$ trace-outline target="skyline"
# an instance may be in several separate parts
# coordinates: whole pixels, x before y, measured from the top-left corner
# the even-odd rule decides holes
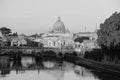
[[[106,18],[108,18],[116,11],[120,12],[120,4],[119,6],[120,1],[118,0],[90,0],[92,1],[86,0],[47,0],[0,0],[0,27],[4,27],[4,26],[9,28],[12,29],[12,32],[24,33],[29,35],[31,34],[47,32],[51,29],[52,29],[54,24],[57,20],[58,16],[62,17],[61,18],[61,21],[66,25],[64,26],[70,30],[70,31],[75,33],[78,32],[83,32],[86,26],[86,31],[90,31],[91,32],[95,30],[97,23],[97,28],[99,28],[100,23],[102,23],[104,22]]]

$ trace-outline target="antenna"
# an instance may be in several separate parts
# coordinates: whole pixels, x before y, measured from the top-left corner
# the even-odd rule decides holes
[[[84,32],[86,32],[86,25],[84,28]]]

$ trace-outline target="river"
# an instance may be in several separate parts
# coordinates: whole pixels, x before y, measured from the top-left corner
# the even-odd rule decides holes
[[[6,56],[0,56],[0,80],[120,80],[120,77],[113,75],[105,73],[101,73],[103,72],[97,70],[89,69],[83,66],[76,65],[72,63],[64,61],[57,59],[52,58],[51,60],[50,58],[42,59],[42,60],[38,58],[32,57],[23,57],[18,60],[16,60],[12,58],[10,58]]]

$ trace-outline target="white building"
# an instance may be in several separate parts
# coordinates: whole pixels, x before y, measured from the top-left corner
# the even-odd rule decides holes
[[[85,40],[83,41],[84,47],[86,50],[91,50],[96,48],[100,48],[99,47],[96,40]]]
[[[11,46],[26,46],[27,44],[27,42],[25,38],[27,37],[23,34],[20,34],[22,35],[18,35],[15,39],[14,37],[11,42]]]
[[[74,51],[80,53],[82,51],[83,47],[83,43],[77,42],[75,42],[74,45]]]
[[[60,20],[60,17],[58,17],[58,19],[53,26],[53,29],[49,31],[49,32],[42,35],[43,41],[42,41],[44,45],[44,47],[51,47],[56,48],[65,47],[69,47],[73,45],[74,43],[73,38],[73,34],[69,32],[69,30],[65,28],[65,27],[64,23]]]
[[[98,37],[97,32],[80,32],[76,34],[74,34],[74,42],[75,40],[74,50],[77,52],[83,52],[89,50],[96,49],[94,48],[99,48],[99,46],[97,44],[97,39]]]
[[[16,38],[11,41],[11,46],[26,46],[27,45],[27,41],[24,39],[22,39]]]

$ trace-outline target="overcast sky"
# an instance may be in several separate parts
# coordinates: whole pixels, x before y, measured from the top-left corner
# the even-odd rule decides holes
[[[38,33],[47,32],[52,28],[58,17],[59,15],[61,18],[61,19],[64,23],[66,28],[67,28],[72,32],[79,32],[84,31],[86,25],[86,30],[89,31],[94,31],[95,29],[96,24],[97,22],[97,27],[99,27],[100,23],[103,23],[105,19],[112,15],[115,11],[116,11],[120,12],[120,0],[0,0],[0,27],[2,27],[4,26],[12,29],[12,32],[18,32],[20,35],[20,33],[31,34]]]

